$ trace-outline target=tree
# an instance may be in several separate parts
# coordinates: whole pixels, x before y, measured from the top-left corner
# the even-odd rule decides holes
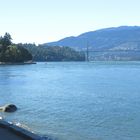
[[[0,37],[0,62],[8,62],[15,63],[19,62],[17,63],[24,62],[30,60],[32,60],[32,56],[26,49],[15,44],[12,44],[12,40],[11,42],[12,39],[9,33],[4,33],[6,34],[2,37]]]
[[[74,49],[67,47],[54,46],[53,48],[53,46],[49,46],[41,45],[37,46],[33,44],[18,44],[18,45],[23,47],[25,48],[32,54],[34,62],[35,61],[85,61],[85,54],[81,52],[75,51]]]
[[[12,39],[10,34],[9,33],[5,33],[4,37],[0,37],[0,43],[2,47],[3,50],[6,50],[8,46],[12,44],[12,40],[11,42]]]
[[[8,46],[3,56],[3,53],[0,53],[0,62],[8,62],[17,63],[21,63],[22,61],[22,63],[26,61],[32,60],[32,56],[26,49],[21,47],[17,47],[16,45],[12,45]]]

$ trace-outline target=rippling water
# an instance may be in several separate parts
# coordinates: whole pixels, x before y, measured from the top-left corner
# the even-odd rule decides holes
[[[68,62],[70,63],[63,62],[59,63],[39,63],[35,65],[1,66],[0,67],[0,104],[11,103],[16,104],[20,109],[16,112],[11,114],[7,113],[1,113],[2,116],[11,121],[15,122],[19,122],[24,125],[27,126],[37,133],[53,137],[59,140],[140,140],[140,124],[139,126],[140,118],[140,62],[106,62],[80,63]]]

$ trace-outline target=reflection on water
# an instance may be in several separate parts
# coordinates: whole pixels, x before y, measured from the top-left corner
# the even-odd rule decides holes
[[[36,65],[4,66],[0,66],[0,104],[13,103],[19,107],[18,111],[12,114],[4,113],[2,114],[6,119],[14,122],[18,122],[21,124],[29,127],[36,132],[40,134],[52,136],[61,140],[117,140],[140,140],[140,128],[139,124],[140,120],[140,112],[139,108],[140,102],[140,93],[139,95],[140,87],[139,85],[140,81],[140,62],[106,62],[78,63],[70,62],[68,63],[64,62],[62,63],[39,63]]]

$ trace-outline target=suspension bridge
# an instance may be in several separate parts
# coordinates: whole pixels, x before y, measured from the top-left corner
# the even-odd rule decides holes
[[[87,49],[87,50],[81,52],[85,53],[86,61],[102,60],[140,60],[140,50],[101,50],[103,51],[97,50],[91,50]]]

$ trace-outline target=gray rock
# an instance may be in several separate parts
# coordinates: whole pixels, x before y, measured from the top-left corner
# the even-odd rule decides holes
[[[3,106],[0,106],[0,111],[7,112],[15,112],[17,109],[16,105],[12,104],[7,104]]]

